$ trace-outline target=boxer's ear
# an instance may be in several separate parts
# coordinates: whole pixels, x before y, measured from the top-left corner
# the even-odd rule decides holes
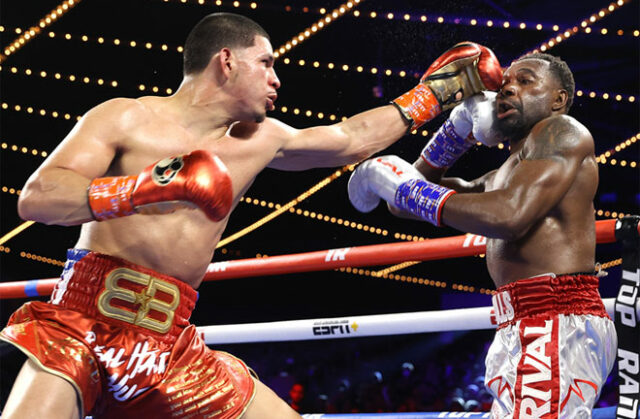
[[[568,101],[568,92],[564,89],[557,89],[554,93],[554,100],[552,104],[552,111],[557,112],[563,110],[563,108],[566,108],[566,105]]]
[[[235,66],[234,58],[232,53],[230,49],[225,47],[221,49],[217,53],[213,55],[211,60],[210,65],[214,65],[216,70],[227,77],[229,77],[229,74]]]

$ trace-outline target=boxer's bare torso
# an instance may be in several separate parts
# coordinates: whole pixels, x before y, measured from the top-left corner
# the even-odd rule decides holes
[[[532,133],[513,147],[511,155],[503,165],[485,179],[485,192],[509,188],[514,169],[519,165],[529,165],[525,170],[533,175],[542,176],[535,182],[567,182],[566,190],[557,203],[543,213],[523,236],[512,239],[488,238],[486,255],[488,269],[498,288],[519,279],[546,273],[558,274],[593,271],[595,262],[595,218],[593,200],[598,184],[598,172],[594,154],[593,141],[584,127],[571,117],[556,117],[556,122],[543,121],[533,128]],[[551,176],[544,178],[545,159],[554,160],[564,168],[564,176]],[[572,131],[573,137],[558,143],[553,136],[553,130]]]
[[[363,112],[336,124],[298,130],[274,119],[265,118],[267,110],[273,110],[276,91],[280,84],[273,69],[273,52],[267,39],[256,36],[255,45],[231,54],[230,67],[238,69],[226,75],[226,81],[220,85],[213,82],[223,78],[218,67],[211,64],[201,74],[186,77],[176,94],[169,97],[144,97],[137,99],[114,99],[103,103],[90,110],[27,182],[20,197],[18,208],[22,217],[49,224],[68,225],[84,224],[76,247],[116,256],[177,278],[196,288],[200,283],[228,220],[212,222],[199,209],[180,209],[170,214],[152,215],[135,215],[98,222],[94,221],[87,200],[87,189],[93,178],[139,174],[143,169],[167,157],[186,154],[196,150],[206,150],[215,153],[229,170],[234,207],[258,174],[265,166],[283,170],[302,170],[318,167],[334,167],[356,162],[391,144],[406,131],[406,122],[394,107],[389,105]]]
[[[105,176],[113,176],[137,174],[151,164],[168,156],[185,154],[198,149],[208,150],[218,155],[228,168],[233,187],[234,207],[250,185],[257,174],[272,161],[281,145],[274,138],[264,134],[274,122],[266,119],[257,132],[243,138],[233,135],[224,127],[213,129],[203,135],[196,135],[173,120],[165,98],[146,97],[138,100],[119,99],[122,103],[116,105],[116,109],[127,108],[129,115],[126,122],[128,129],[121,131],[126,135],[113,144],[114,157]],[[76,247],[87,249],[119,257],[181,279],[194,287],[198,286],[212,257],[217,243],[227,223],[228,217],[219,222],[211,222],[201,210],[182,209],[170,214],[152,215],[137,215],[115,219],[105,222],[88,222],[83,225]]]

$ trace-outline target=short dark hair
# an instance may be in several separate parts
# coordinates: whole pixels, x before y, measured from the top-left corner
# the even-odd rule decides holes
[[[549,69],[557,78],[563,89],[567,91],[568,97],[566,105],[566,111],[568,112],[573,103],[575,90],[575,81],[572,72],[566,62],[559,57],[544,53],[529,53],[517,59],[516,62],[526,59],[538,59],[546,61],[549,63]]]
[[[239,47],[246,48],[254,45],[255,37],[259,35],[269,39],[267,32],[258,24],[245,16],[231,13],[214,13],[206,16],[198,22],[190,32],[186,40],[183,53],[183,73],[187,75],[200,72],[205,69],[211,58],[216,52],[225,47],[230,48]]]

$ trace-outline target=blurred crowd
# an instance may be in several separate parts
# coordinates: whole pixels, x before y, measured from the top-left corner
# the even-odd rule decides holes
[[[456,411],[485,412],[490,410],[492,399],[484,387],[484,359],[492,338],[492,332],[480,331],[407,336],[398,336],[307,342],[297,342],[254,345],[237,345],[228,350],[243,359],[255,370],[263,381],[300,413],[359,413]],[[602,407],[618,404],[614,371],[609,378],[597,406]]]

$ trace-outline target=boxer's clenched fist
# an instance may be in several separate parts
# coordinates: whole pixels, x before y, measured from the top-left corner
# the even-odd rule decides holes
[[[456,45],[438,58],[423,75],[420,82],[416,87],[393,101],[405,118],[412,124],[411,129],[416,129],[445,110],[451,109],[464,99],[485,90],[498,90],[502,82],[502,70],[499,62],[491,50],[481,45],[470,42],[464,42]]]
[[[202,150],[197,150],[188,154],[164,159],[146,168],[138,176],[129,176],[107,177],[94,179],[89,188],[89,204],[95,219],[101,221],[131,215],[136,213],[151,214],[169,213],[181,208],[200,208],[212,221],[219,221],[229,213],[232,202],[232,185],[226,166],[215,154]]]
[[[432,137],[422,151],[421,158],[429,165],[436,168],[449,168],[455,161],[478,141],[487,146],[494,146],[503,141],[502,135],[495,129],[496,113],[495,102],[496,92],[484,91],[466,99],[452,110],[450,116]]]

